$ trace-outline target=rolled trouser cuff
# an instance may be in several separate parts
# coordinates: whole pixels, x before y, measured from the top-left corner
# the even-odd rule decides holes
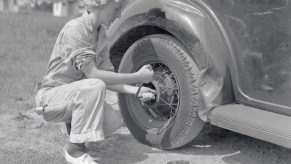
[[[95,142],[99,141],[104,140],[104,135],[103,130],[99,131],[95,131],[81,134],[75,134],[71,133],[70,136],[70,142],[73,143],[80,143],[91,142]]]

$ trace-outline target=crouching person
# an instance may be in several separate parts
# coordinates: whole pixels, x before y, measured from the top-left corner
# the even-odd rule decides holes
[[[105,101],[106,90],[135,95],[138,91],[138,87],[127,85],[127,84],[139,82],[147,83],[153,80],[153,71],[149,69],[149,65],[144,66],[138,72],[126,74],[112,72],[113,67],[109,59],[109,53],[101,53],[100,48],[104,43],[102,40],[104,32],[103,26],[109,26],[120,14],[124,1],[122,0],[84,0],[84,3],[88,6],[88,10],[80,17],[70,21],[63,27],[58,36],[49,61],[48,68],[41,85],[41,89],[36,93],[36,102],[39,107],[45,120],[51,122],[64,122],[72,126],[70,127],[69,144],[66,153],[66,159],[69,163],[76,164],[93,164],[97,163],[87,153],[85,142],[96,142],[102,140],[112,132],[104,123],[109,121],[104,120],[104,113],[112,108]],[[138,95],[143,97],[143,102],[154,98],[155,91],[146,87],[142,87]]]

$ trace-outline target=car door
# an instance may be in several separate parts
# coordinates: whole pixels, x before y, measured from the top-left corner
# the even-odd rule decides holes
[[[235,49],[234,59],[235,67],[237,71],[232,73],[232,76],[236,76],[238,82],[234,85],[236,92],[236,99],[240,102],[252,106],[284,114],[291,115],[291,29],[291,0],[204,0],[223,20],[229,26],[232,37],[233,48]]]

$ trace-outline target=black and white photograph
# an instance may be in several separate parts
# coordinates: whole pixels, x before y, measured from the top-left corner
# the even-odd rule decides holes
[[[0,0],[0,164],[291,164],[291,0]]]

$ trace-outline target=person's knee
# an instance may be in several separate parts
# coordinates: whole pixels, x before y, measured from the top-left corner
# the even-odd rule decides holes
[[[92,87],[92,89],[104,90],[105,91],[107,87],[106,86],[105,82],[99,79],[89,79],[88,81],[88,85]]]

